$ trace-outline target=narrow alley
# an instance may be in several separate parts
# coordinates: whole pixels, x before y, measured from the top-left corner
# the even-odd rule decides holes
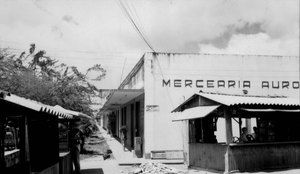
[[[136,172],[139,165],[144,164],[151,161],[146,159],[134,157],[133,153],[128,150],[124,151],[121,143],[114,138],[109,135],[103,128],[99,127],[99,131],[97,134],[98,137],[103,137],[112,153],[105,161],[103,155],[91,155],[80,160],[81,166],[81,173],[84,174],[103,174],[101,173],[108,174],[127,174]],[[179,161],[174,161],[174,164],[169,165],[170,167],[183,173],[187,173],[187,168],[182,164],[176,164],[181,162]],[[87,141],[85,147],[86,148],[91,151],[96,151],[98,146],[94,144],[92,147],[87,144],[91,143]],[[155,159],[155,163],[168,163],[168,161],[156,160]],[[101,151],[106,151],[107,147],[103,147]],[[81,157],[86,156],[82,154]]]

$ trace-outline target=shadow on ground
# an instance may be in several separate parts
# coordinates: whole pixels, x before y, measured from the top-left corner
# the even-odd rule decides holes
[[[81,170],[81,174],[104,174],[103,170],[101,169],[103,168],[98,168],[100,169],[85,169]]]

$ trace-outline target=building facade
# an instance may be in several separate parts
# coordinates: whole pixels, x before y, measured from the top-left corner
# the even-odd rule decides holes
[[[232,94],[239,95],[287,96],[299,100],[299,57],[279,56],[245,55],[191,54],[155,53],[146,53],[124,80],[117,90],[112,90],[100,112],[106,117],[112,119],[105,126],[112,130],[117,137],[121,136],[119,130],[122,125],[125,125],[127,129],[127,145],[129,149],[133,149],[146,158],[181,158],[180,152],[183,150],[182,125],[178,122],[172,122],[174,117],[171,111],[177,106],[184,102],[189,96],[200,91]],[[217,134],[218,142],[225,141],[224,133],[218,132]]]

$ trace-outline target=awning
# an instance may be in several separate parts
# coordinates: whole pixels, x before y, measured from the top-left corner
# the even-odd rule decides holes
[[[118,89],[116,90],[112,90],[106,102],[102,108],[101,108],[100,112],[102,113],[114,110],[127,103],[145,92],[144,91],[143,89]]]
[[[206,116],[212,112],[220,106],[221,105],[214,105],[210,106],[200,106],[184,110],[183,112],[176,112],[174,113],[175,115],[173,119],[173,121],[192,120],[190,119],[202,118]]]

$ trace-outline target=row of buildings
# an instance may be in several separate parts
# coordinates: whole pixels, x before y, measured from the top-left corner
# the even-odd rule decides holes
[[[139,157],[157,159],[183,159],[187,165],[223,171],[241,171],[258,170],[275,168],[300,167],[300,130],[296,128],[300,121],[297,115],[300,111],[300,75],[300,68],[299,57],[287,56],[199,54],[149,53],[145,53],[118,88],[110,92],[105,103],[100,112],[102,116],[102,125],[111,131],[116,137],[120,137],[120,128],[126,126],[127,130],[127,147]],[[248,134],[253,133],[252,127],[258,127],[262,139],[253,143],[237,143],[239,135],[240,137],[242,127],[248,127]],[[241,160],[243,156],[251,154],[254,150],[260,152],[245,161]],[[256,162],[246,166],[254,159]],[[232,139],[237,137],[237,141]],[[273,155],[269,156],[271,151]]]

